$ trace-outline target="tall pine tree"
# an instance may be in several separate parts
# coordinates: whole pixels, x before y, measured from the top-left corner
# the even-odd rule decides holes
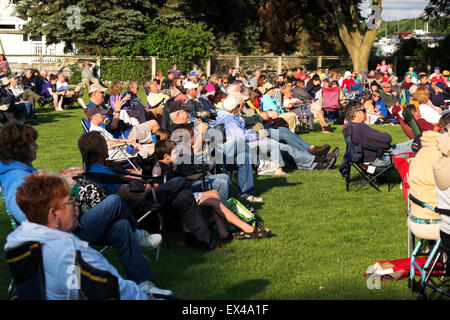
[[[28,0],[24,1],[15,1],[17,12],[32,19],[24,27],[25,31],[32,35],[45,35],[48,44],[66,42],[66,50],[71,50],[75,44],[80,53],[99,54],[102,48],[108,48],[120,46],[126,46],[145,36],[146,25],[151,17],[156,14],[156,1],[140,0],[112,0],[108,1],[96,0]]]

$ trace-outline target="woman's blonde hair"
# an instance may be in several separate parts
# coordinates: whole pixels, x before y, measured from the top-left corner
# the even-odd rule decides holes
[[[110,87],[110,94],[111,96],[115,96],[120,94],[122,90],[122,86],[121,82],[117,81],[116,81],[112,83]]]
[[[427,103],[429,100],[430,94],[430,90],[425,86],[419,86],[416,90],[413,95],[413,99],[415,100],[420,104],[427,104]]]

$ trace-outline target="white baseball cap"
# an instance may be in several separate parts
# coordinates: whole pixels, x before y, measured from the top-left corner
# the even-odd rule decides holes
[[[188,90],[192,89],[196,89],[198,86],[198,84],[196,84],[190,81],[189,81],[184,84],[184,88]]]
[[[225,111],[231,112],[241,104],[241,100],[238,98],[232,96],[228,96],[223,102],[223,104],[222,106]]]

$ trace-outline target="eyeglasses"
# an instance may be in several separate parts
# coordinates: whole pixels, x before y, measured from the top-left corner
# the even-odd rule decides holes
[[[72,205],[74,208],[75,206],[78,202],[78,200],[76,198],[72,197],[70,197],[69,201],[61,203],[61,206],[70,205]]]
[[[364,113],[366,113],[366,109],[358,109],[355,111],[360,111]]]
[[[223,82],[223,84],[228,84],[228,82]]]

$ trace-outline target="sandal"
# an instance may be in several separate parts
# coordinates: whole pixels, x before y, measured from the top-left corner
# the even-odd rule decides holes
[[[253,239],[260,239],[265,238],[271,235],[271,231],[267,229],[263,229],[259,227],[254,227],[253,231],[251,232],[243,232],[245,231],[237,232],[233,233],[233,235],[234,239],[238,240]]]

